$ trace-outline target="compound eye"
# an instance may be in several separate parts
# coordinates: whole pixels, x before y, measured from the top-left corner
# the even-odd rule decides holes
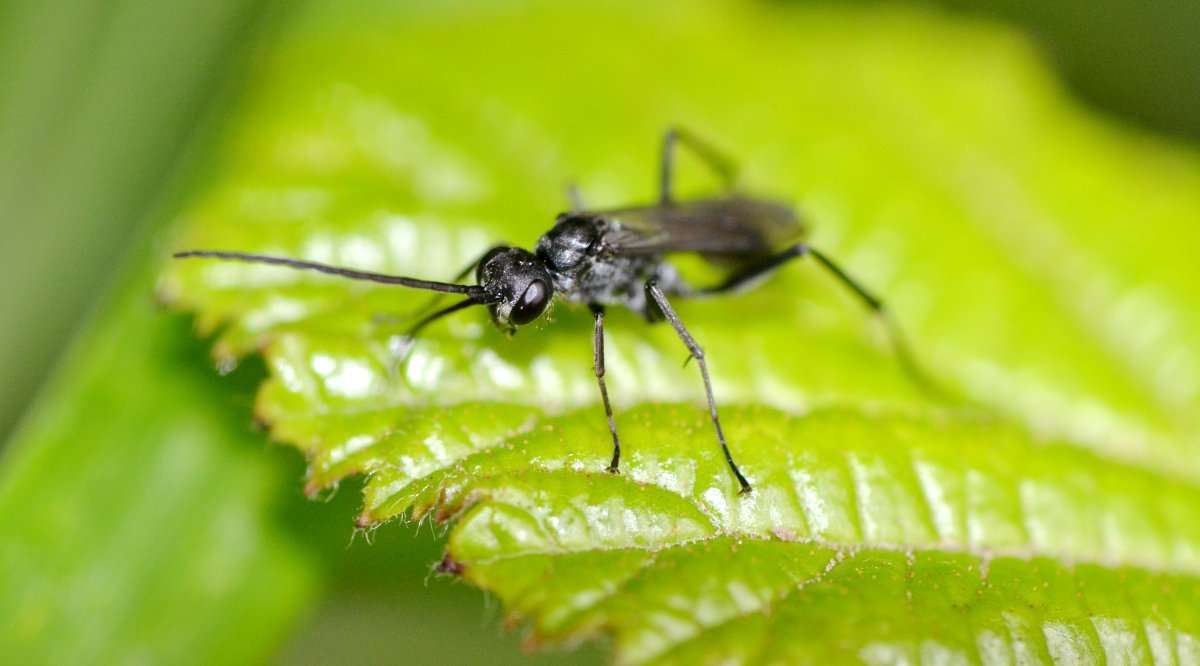
[[[521,296],[513,306],[509,315],[510,322],[517,325],[525,325],[535,320],[545,311],[551,299],[551,292],[547,284],[541,280],[533,280],[527,287]]]

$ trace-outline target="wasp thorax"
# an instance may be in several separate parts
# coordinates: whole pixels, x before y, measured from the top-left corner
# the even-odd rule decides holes
[[[601,221],[586,214],[566,213],[560,215],[553,229],[548,232],[539,240],[536,250],[538,256],[544,258],[546,262],[556,270],[565,271],[577,268],[599,241]]]
[[[478,282],[493,301],[489,306],[493,320],[498,327],[509,329],[530,323],[540,317],[547,309],[553,297],[553,281],[544,263],[528,251],[513,246],[494,250],[481,261],[477,273]]]

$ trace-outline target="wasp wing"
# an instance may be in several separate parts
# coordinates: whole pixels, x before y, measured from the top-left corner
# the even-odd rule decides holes
[[[605,222],[603,245],[615,255],[638,256],[659,255],[675,253],[695,253],[711,259],[728,261],[770,255],[800,241],[806,232],[804,226],[792,208],[774,201],[743,198],[719,198],[596,212]]]

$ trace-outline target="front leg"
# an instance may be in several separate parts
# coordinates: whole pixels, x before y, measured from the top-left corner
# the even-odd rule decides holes
[[[620,445],[612,410],[606,388],[605,380],[604,345],[604,337],[603,320],[606,312],[602,305],[592,304],[590,308],[595,318],[594,333],[594,370],[599,386],[613,442],[614,450],[612,459],[607,471],[614,474],[619,473]]]
[[[751,492],[751,487],[736,465],[728,447],[720,424],[703,350],[696,342],[673,309],[662,290],[652,279],[645,284],[645,291],[657,304],[691,354],[691,358],[695,358],[700,368],[705,386],[711,419],[715,427],[719,442],[729,467],[741,487],[739,492],[743,494]]]
[[[464,268],[451,280],[455,283],[461,283],[473,272],[477,270],[478,266],[491,254],[496,251],[506,249],[509,245],[499,244],[490,248]],[[421,307],[411,312],[406,318],[416,317],[429,312],[440,304],[446,294],[436,294]],[[404,319],[393,315],[375,315],[375,321],[380,324],[389,323],[394,319]],[[414,328],[420,329],[428,322],[418,323]]]

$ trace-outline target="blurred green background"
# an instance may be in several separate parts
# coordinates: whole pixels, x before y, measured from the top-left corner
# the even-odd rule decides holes
[[[146,0],[7,2],[0,6],[0,244],[6,255],[0,266],[0,405],[0,441],[5,441],[55,361],[127,255],[132,240],[178,188],[188,161],[203,153],[204,136],[236,91],[240,75],[247,63],[291,17],[303,11],[304,3],[274,3],[267,0],[220,0],[168,3]],[[943,0],[924,4],[953,12],[1014,22],[1027,30],[1082,99],[1133,126],[1194,141],[1200,138],[1200,5],[1189,2],[1144,3],[1133,0],[1066,0],[1046,3],[1023,0]]]
[[[148,246],[158,224],[168,219],[190,184],[204,172],[209,142],[220,127],[223,112],[237,97],[243,73],[277,33],[312,8],[304,4],[254,0],[161,1],[51,0],[44,2],[7,2],[0,5],[0,249],[0,349],[0,442],[7,443],[77,333],[122,276],[131,257]],[[413,539],[417,526],[380,530],[373,548],[350,542],[350,519],[358,505],[358,488],[343,487],[330,504],[309,504],[298,491],[304,463],[291,451],[268,449],[267,461],[295,491],[280,510],[320,558],[323,579],[298,585],[296,595],[315,595],[317,610],[288,641],[281,658],[288,663],[357,658],[373,663],[437,651],[445,662],[522,660],[518,637],[501,635],[499,610],[466,585],[422,585],[440,547],[426,535]],[[1130,0],[1035,2],[1012,0],[944,0],[922,4],[950,13],[988,17],[1024,26],[1082,99],[1128,125],[1194,142],[1200,137],[1200,53],[1200,3],[1143,3]],[[249,406],[252,367],[236,385]],[[446,641],[446,630],[472,634],[470,641]],[[572,655],[579,660],[600,660],[599,650]],[[124,301],[149,300],[150,294],[126,295]],[[203,358],[203,344],[194,344],[194,358]]]

